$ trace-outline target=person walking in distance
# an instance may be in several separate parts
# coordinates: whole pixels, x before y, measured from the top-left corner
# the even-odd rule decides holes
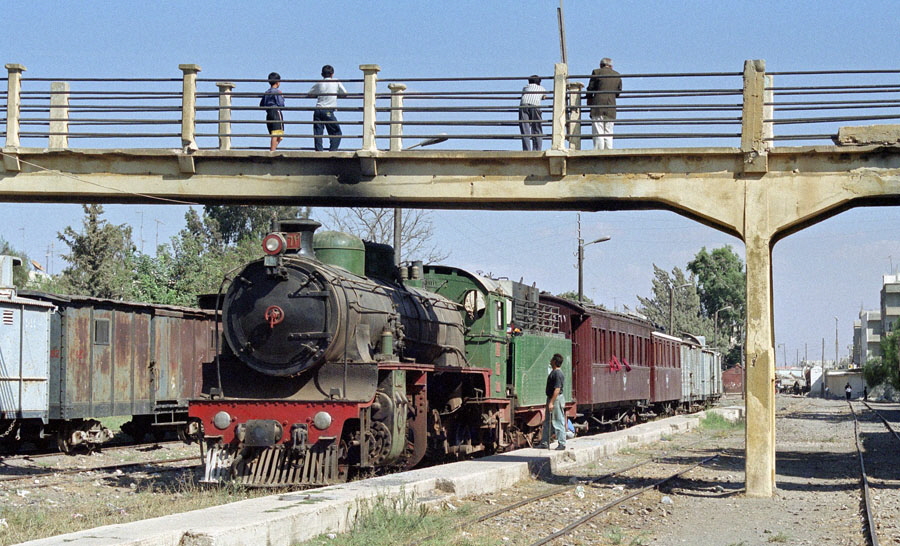
[[[844,389],[845,390],[846,400],[850,401],[852,393],[852,388],[849,382],[847,382]]]
[[[551,439],[551,428],[558,441],[557,450],[566,450],[566,420],[564,410],[565,399],[563,394],[564,382],[564,375],[561,369],[564,357],[556,352],[550,360],[551,371],[547,378],[546,391],[547,398],[545,420],[543,426],[541,443],[535,447],[539,448],[548,449]]]
[[[523,151],[540,151],[542,146],[542,117],[540,105],[546,94],[547,90],[540,85],[541,79],[538,75],[533,75],[528,78],[528,85],[523,88],[519,111],[520,129],[522,136]]]
[[[268,76],[268,82],[271,86],[262,96],[259,105],[261,107],[266,108],[266,122],[269,134],[271,135],[270,144],[270,151],[274,152],[277,148],[278,144],[282,141],[284,132],[284,126],[281,108],[284,108],[285,104],[283,95],[280,89],[280,75],[276,72],[271,72]]]
[[[340,145],[342,132],[334,112],[337,106],[337,98],[346,96],[347,92],[342,83],[333,79],[334,69],[331,65],[324,65],[321,74],[324,79],[313,86],[308,93],[308,97],[317,99],[316,108],[313,115],[313,123],[314,143],[316,151],[323,151],[323,140],[322,136],[327,129],[329,136],[329,151],[336,151]]]
[[[587,103],[590,107],[590,114],[592,122],[593,149],[613,149],[613,136],[614,122],[616,118],[616,100],[622,91],[622,83],[619,73],[613,70],[612,60],[604,57],[600,62],[600,68],[593,70],[587,89],[586,97]]]

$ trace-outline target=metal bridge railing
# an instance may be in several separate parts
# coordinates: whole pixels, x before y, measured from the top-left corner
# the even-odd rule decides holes
[[[744,72],[642,74],[622,74],[623,90],[616,103],[615,148],[705,147],[712,146],[740,147],[751,156],[779,143],[802,144],[832,143],[840,126],[894,123],[900,116],[900,70],[799,71],[766,73],[762,61],[747,61]],[[56,149],[163,148],[241,150],[269,150],[265,114],[258,101],[269,83],[258,79],[201,79],[198,65],[180,65],[181,78],[71,78],[25,77],[25,66],[7,63],[6,90],[0,90],[0,117],[6,149],[24,146]],[[336,113],[343,135],[340,150],[403,150],[440,142],[444,149],[487,150],[520,150],[523,144],[518,116],[520,99],[529,76],[448,78],[380,78],[378,65],[361,65],[362,78],[341,79],[350,95],[339,98]],[[552,74],[541,76],[548,95],[541,104],[543,149],[591,149],[591,119],[583,97],[590,74],[569,74],[567,65],[558,64]],[[286,104],[283,110],[285,133],[279,151],[312,150],[315,101],[306,94],[317,80],[285,79],[281,84]]]

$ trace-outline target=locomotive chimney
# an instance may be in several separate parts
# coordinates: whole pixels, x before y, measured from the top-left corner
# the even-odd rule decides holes
[[[276,221],[276,231],[287,233],[299,233],[301,237],[301,243],[299,253],[297,254],[311,258],[316,258],[313,248],[313,237],[314,233],[322,224],[318,222],[310,219],[290,219],[288,220],[280,220]]]

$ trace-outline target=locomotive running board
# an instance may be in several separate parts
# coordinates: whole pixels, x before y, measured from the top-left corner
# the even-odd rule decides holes
[[[329,485],[346,481],[346,475],[340,472],[338,462],[338,452],[336,444],[332,442],[326,446],[314,445],[302,455],[291,449],[283,446],[276,446],[264,448],[248,448],[245,452],[245,457],[237,460],[233,451],[220,449],[211,449],[207,452],[205,474],[203,483],[225,483],[231,481],[236,484],[254,487],[273,487],[303,485]]]

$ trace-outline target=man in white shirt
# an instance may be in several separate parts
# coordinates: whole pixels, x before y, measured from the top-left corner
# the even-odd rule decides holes
[[[523,88],[519,111],[520,129],[522,136],[523,151],[540,151],[542,144],[542,118],[540,104],[548,91],[540,85],[541,79],[538,75],[533,75],[528,78],[529,84]]]
[[[334,112],[337,105],[337,98],[346,96],[347,92],[342,83],[333,79],[334,70],[331,65],[324,65],[321,74],[324,80],[315,84],[308,93],[308,97],[317,98],[316,109],[313,115],[313,128],[315,151],[323,151],[323,140],[322,136],[327,129],[330,143],[329,151],[336,151],[340,144],[342,132]]]

